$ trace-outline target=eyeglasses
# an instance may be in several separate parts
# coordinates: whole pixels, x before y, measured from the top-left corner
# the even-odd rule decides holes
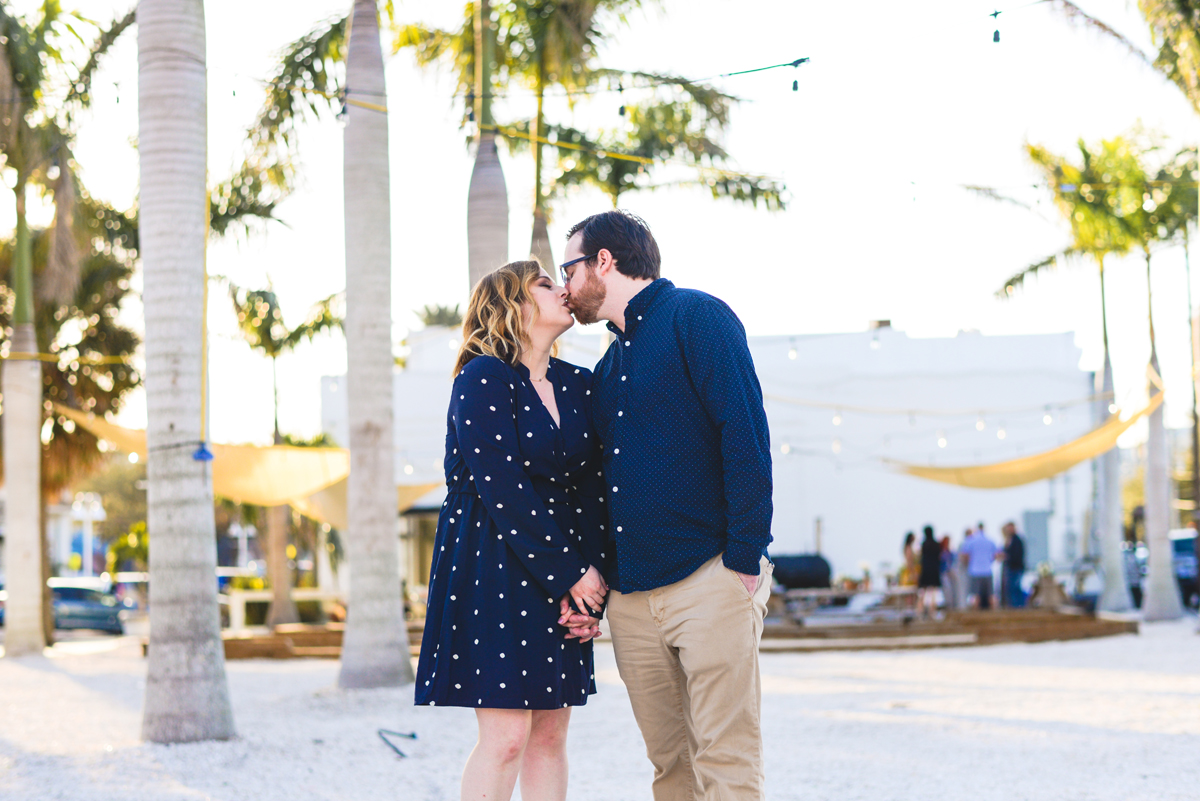
[[[571,267],[580,262],[589,260],[599,255],[598,252],[594,254],[586,256],[582,256],[559,265],[559,270],[565,284],[570,282],[571,278],[566,272],[567,268]]]

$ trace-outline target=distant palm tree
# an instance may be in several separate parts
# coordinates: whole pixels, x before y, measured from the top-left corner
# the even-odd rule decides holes
[[[418,313],[421,323],[427,327],[435,326],[448,327],[459,327],[463,321],[463,316],[458,304],[452,307],[440,305],[425,305]]]
[[[276,294],[270,290],[249,290],[230,284],[230,294],[241,333],[250,346],[271,359],[273,387],[274,445],[284,444],[284,439],[279,428],[279,401],[277,375],[277,363],[279,357],[294,350],[303,341],[310,341],[320,333],[342,327],[343,321],[334,311],[333,306],[336,296],[331,296],[317,303],[303,322],[289,329],[284,321]],[[291,595],[293,575],[288,566],[287,546],[290,511],[286,504],[267,509],[267,571],[274,597],[268,611],[265,625],[273,626],[299,622],[299,613]]]
[[[670,160],[688,168],[691,177],[663,185],[701,185],[715,196],[750,202],[764,201],[767,208],[783,208],[784,186],[772,179],[720,169],[730,158],[717,142],[728,125],[732,96],[674,75],[605,69],[598,62],[599,51],[613,25],[624,22],[628,13],[644,4],[639,0],[520,0],[497,8],[495,68],[512,82],[529,87],[537,101],[535,118],[504,126],[505,138],[514,150],[530,147],[534,163],[533,223],[530,252],[545,265],[555,264],[547,230],[551,202],[573,187],[585,183],[599,187],[615,200],[624,190],[653,187],[650,174]],[[492,132],[493,120],[478,113],[479,96],[490,97],[492,84],[478,81],[478,64],[492,65],[493,58],[474,59],[482,39],[469,35],[472,13],[483,4],[468,4],[462,28],[445,31],[418,24],[399,27],[394,47],[414,49],[419,65],[446,65],[456,74],[466,122],[474,102],[482,136]],[[544,101],[548,90],[562,90],[574,101],[580,94],[611,88],[623,96],[625,88],[651,98],[621,107],[628,129],[592,134],[545,122]],[[556,147],[560,176],[547,183],[543,149]],[[606,153],[633,153],[641,158],[623,160]]]
[[[1098,388],[1101,399],[1097,405],[1101,415],[1106,414],[1114,391],[1108,332],[1105,278],[1105,257],[1127,253],[1134,246],[1135,240],[1128,227],[1121,223],[1116,210],[1125,210],[1133,199],[1135,190],[1113,179],[1129,145],[1123,139],[1117,138],[1091,148],[1081,140],[1078,144],[1081,160],[1077,165],[1039,145],[1026,144],[1027,156],[1043,175],[1053,195],[1055,205],[1070,227],[1072,243],[1067,249],[1030,265],[1006,281],[999,294],[1010,297],[1029,277],[1063,262],[1091,257],[1099,267],[1102,334],[1104,361]],[[1121,514],[1119,455],[1115,449],[1099,457],[1098,518],[1095,525],[1100,541],[1100,560],[1104,583],[1098,606],[1105,611],[1128,611],[1133,605],[1126,579],[1121,548],[1124,539]],[[991,190],[970,187],[994,199],[1004,199]]]
[[[346,58],[347,112],[344,136],[344,206],[345,210],[347,383],[351,468],[349,479],[349,515],[345,543],[351,570],[350,598],[338,683],[342,688],[370,688],[410,683],[413,679],[401,598],[393,444],[393,364],[391,322],[390,184],[386,87],[375,0],[354,0]]]
[[[479,134],[476,140],[476,156],[468,190],[467,231],[468,249],[468,291],[472,290],[481,277],[508,261],[508,220],[509,210],[506,184],[497,151],[492,108],[495,31],[492,23],[489,0],[476,0],[468,23],[470,35],[458,41],[470,41],[472,54],[481,54],[478,58],[471,57],[471,69],[474,89],[471,95],[479,125]]]
[[[140,211],[146,335],[148,526],[150,534],[150,633],[142,737],[158,743],[232,738],[235,732],[224,667],[215,582],[216,544],[211,470],[198,451],[202,435],[203,316],[205,289],[206,172],[207,130],[205,19],[202,0],[140,0],[138,10]]]

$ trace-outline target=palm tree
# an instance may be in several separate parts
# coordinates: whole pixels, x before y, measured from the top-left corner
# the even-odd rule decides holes
[[[1173,239],[1179,231],[1185,232],[1196,194],[1194,189],[1181,187],[1175,171],[1182,173],[1178,163],[1161,168],[1153,182],[1149,181],[1140,158],[1158,148],[1152,145],[1139,153],[1130,149],[1126,166],[1117,172],[1117,178],[1135,185],[1140,181],[1141,197],[1134,197],[1127,210],[1118,218],[1138,237],[1146,265],[1150,345],[1150,394],[1162,390],[1152,308],[1151,260],[1153,245]],[[1142,607],[1146,621],[1179,619],[1183,613],[1181,597],[1175,576],[1173,550],[1169,535],[1170,523],[1170,494],[1169,462],[1163,409],[1161,405],[1148,418],[1147,463],[1145,478],[1145,529],[1149,558],[1147,584]]]
[[[344,142],[346,277],[346,337],[347,341],[351,469],[349,480],[349,518],[345,541],[352,579],[338,684],[344,688],[369,688],[410,683],[413,679],[401,598],[393,450],[393,365],[391,319],[390,187],[386,88],[375,0],[354,0],[346,58],[347,112]]]
[[[126,394],[140,383],[140,375],[129,363],[140,342],[140,337],[120,322],[118,314],[124,299],[132,293],[130,284],[136,258],[136,226],[131,217],[92,199],[81,187],[72,233],[83,243],[76,289],[70,303],[59,304],[45,300],[35,305],[35,339],[43,356],[40,406],[53,402],[64,403],[102,415],[120,409]],[[95,470],[104,458],[96,437],[62,417],[52,415],[39,426],[45,441],[38,447],[40,478],[39,511],[44,520],[47,505],[75,480]],[[34,281],[40,285],[49,271],[49,254],[54,230],[31,229],[29,233]],[[13,237],[0,243],[0,291],[10,292],[15,248]],[[41,596],[43,634],[48,643],[53,635],[54,623],[51,603]],[[47,538],[40,537],[43,578],[49,578],[51,564]],[[12,326],[10,308],[0,308],[0,331]]]
[[[468,292],[486,274],[508,261],[508,208],[507,189],[497,150],[492,112],[494,45],[495,36],[492,25],[489,0],[476,0],[471,20],[472,52],[481,56],[472,60],[474,83],[474,113],[479,123],[479,133],[476,143],[476,156],[468,191],[467,233],[468,237]]]
[[[607,28],[624,21],[628,12],[642,5],[641,0],[520,0],[497,9],[495,69],[533,92],[538,104],[534,118],[495,130],[491,113],[485,121],[479,111],[479,99],[492,96],[491,84],[478,79],[479,64],[474,56],[484,45],[468,34],[472,9],[481,14],[482,3],[467,4],[464,26],[453,32],[415,24],[399,28],[395,48],[413,47],[419,65],[448,64],[457,76],[459,95],[467,100],[463,120],[471,119],[472,100],[482,136],[499,129],[512,149],[532,148],[534,167],[534,204],[530,253],[545,264],[554,264],[547,231],[551,202],[573,186],[590,182],[615,197],[629,188],[648,188],[650,173],[669,160],[687,165],[694,178],[669,185],[700,184],[717,196],[752,202],[764,199],[768,208],[782,208],[783,186],[772,179],[719,169],[729,156],[716,142],[727,126],[732,96],[677,76],[606,69],[598,64],[598,53]],[[621,107],[629,129],[592,135],[566,127],[546,124],[543,101],[549,89],[562,90],[573,101],[580,95],[607,88],[651,93],[651,99]],[[547,185],[543,148],[557,148],[561,175]],[[490,67],[494,61],[487,53],[480,61]],[[636,153],[632,159],[619,157],[623,153]]]
[[[150,638],[142,735],[152,742],[178,742],[231,738],[235,732],[226,679],[214,577],[216,548],[211,472],[198,447],[204,439],[202,390],[205,277],[204,253],[208,203],[206,195],[206,141],[207,129],[205,20],[202,0],[140,0],[138,10],[140,202],[140,237],[144,276],[146,342],[148,525],[152,540],[150,552]]]
[[[279,357],[291,351],[305,339],[310,341],[320,333],[342,326],[342,321],[333,310],[334,295],[314,305],[305,321],[290,329],[286,325],[275,293],[270,290],[247,290],[230,284],[230,292],[240,331],[250,346],[271,359],[273,387],[274,445],[285,443],[279,427],[279,402],[277,376],[277,362]],[[265,624],[271,626],[299,622],[299,613],[291,595],[293,576],[288,567],[287,547],[290,510],[286,504],[267,509],[267,574],[274,595]]]
[[[48,567],[41,535],[41,486],[42,370],[36,324],[36,299],[65,304],[74,298],[79,279],[74,207],[76,180],[70,169],[73,116],[88,100],[79,90],[89,83],[99,60],[132,19],[128,14],[99,36],[83,68],[64,63],[64,44],[67,38],[78,38],[78,25],[87,23],[76,15],[63,13],[59,2],[42,2],[36,20],[19,17],[0,7],[0,99],[0,150],[15,173],[14,194],[17,222],[12,251],[11,286],[14,298],[11,320],[12,332],[0,385],[4,400],[4,459],[7,469],[6,549],[8,580],[6,655],[39,653],[46,642],[45,622],[50,618],[48,595],[44,580]],[[38,187],[54,195],[56,213],[46,268],[42,271],[35,294],[32,241],[26,218],[27,193]],[[45,103],[47,86],[58,72],[74,75],[76,85],[54,109]]]
[[[1081,140],[1078,145],[1082,162],[1075,164],[1041,146],[1026,144],[1027,156],[1043,175],[1053,194],[1055,204],[1070,227],[1073,243],[1064,251],[1030,265],[1006,281],[998,295],[1011,296],[1029,277],[1063,262],[1088,257],[1094,260],[1099,268],[1104,365],[1098,383],[1097,416],[1105,416],[1114,391],[1112,366],[1110,356],[1105,285],[1105,257],[1127,253],[1135,243],[1129,228],[1121,223],[1116,211],[1126,209],[1133,196],[1130,187],[1114,185],[1111,179],[1127,148],[1127,143],[1118,137],[1091,148]],[[1126,580],[1121,549],[1124,538],[1121,514],[1121,492],[1119,470],[1119,453],[1114,449],[1100,457],[1096,496],[1098,500],[1096,526],[1100,547],[1100,564],[1104,582],[1098,609],[1120,613],[1132,609],[1133,605]],[[991,190],[969,187],[994,199],[1004,199]]]

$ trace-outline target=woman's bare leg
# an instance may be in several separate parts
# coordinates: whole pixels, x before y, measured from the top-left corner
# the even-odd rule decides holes
[[[567,795],[568,767],[566,751],[567,732],[571,711],[569,707],[555,710],[536,710],[532,712],[532,722],[520,772],[522,801],[564,801]]]
[[[462,801],[508,801],[511,797],[530,735],[532,715],[530,711],[507,709],[476,709],[479,732],[478,741],[465,766],[462,781]]]

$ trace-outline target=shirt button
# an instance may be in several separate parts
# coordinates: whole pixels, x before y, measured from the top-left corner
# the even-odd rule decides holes
[[[621,416],[623,416],[623,411],[619,411],[618,414],[619,418]]]
[[[620,453],[619,448],[614,448],[614,452],[613,450],[614,455],[616,455]]]
[[[627,379],[627,377],[623,375],[621,378],[622,381],[626,381]]]
[[[618,492],[618,487],[616,486],[613,487],[613,493]]]
[[[631,344],[629,340],[625,341],[625,345],[628,347]]]

